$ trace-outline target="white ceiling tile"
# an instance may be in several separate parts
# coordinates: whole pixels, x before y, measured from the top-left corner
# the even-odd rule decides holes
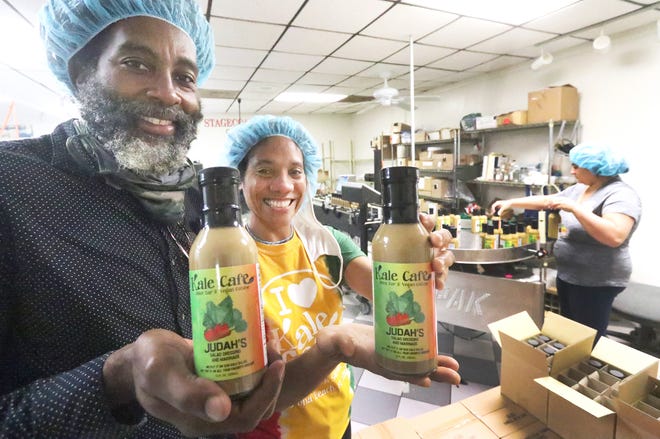
[[[340,74],[353,75],[373,65],[373,63],[371,62],[343,59],[339,58],[329,57],[316,67],[313,71],[319,73]]]
[[[268,101],[264,100],[245,100],[241,99],[240,108],[242,114],[249,114],[254,113],[260,110],[263,106],[267,104]],[[232,107],[229,108],[228,111],[238,112],[239,105],[238,102],[234,102]]]
[[[22,16],[18,19],[22,20],[26,19],[36,28],[38,25],[38,12],[45,2],[44,0],[7,0],[6,2],[18,11]]]
[[[526,55],[533,56],[537,50],[534,46],[539,43],[555,36],[544,32],[535,31],[519,28],[515,28],[504,33],[494,37],[488,40],[470,47],[470,50],[494,53],[507,54],[515,53],[519,55]]]
[[[246,85],[246,81],[232,80],[227,80],[217,79],[211,76],[202,88],[212,89],[219,90],[240,90]]]
[[[242,49],[220,46],[215,46],[216,65],[226,66],[249,67],[255,68],[261,63],[268,53],[266,50]]]
[[[600,35],[601,30],[603,30],[605,34],[610,36],[635,28],[640,27],[657,20],[660,19],[660,10],[656,9],[649,9],[624,18],[626,19],[615,20],[606,24],[601,27],[595,27],[585,31],[573,34],[574,36],[579,37],[593,39]]]
[[[297,82],[303,84],[319,85],[323,85],[330,86],[341,82],[347,79],[349,77],[346,75],[328,74],[313,72],[309,72]]]
[[[523,57],[507,56],[500,56],[492,60],[476,66],[470,69],[479,72],[490,72],[498,70],[515,65],[528,61],[528,59]]]
[[[331,94],[335,92],[328,91],[329,87],[326,85],[321,85],[301,84],[297,83],[287,88],[286,92],[299,93],[326,93]]]
[[[289,109],[288,112],[294,114],[307,114],[320,109],[327,106],[329,104],[309,103],[300,103]]]
[[[459,51],[437,62],[431,63],[428,67],[435,67],[450,70],[455,70],[460,71],[468,69],[477,65],[491,60],[497,57],[498,55],[465,51]]]
[[[368,26],[361,34],[382,38],[387,38],[408,41],[411,35],[414,41],[458,18],[457,15],[408,5],[397,4],[374,23]]]
[[[261,67],[261,68],[287,70],[295,66],[295,70],[305,72],[311,69],[323,60],[323,56],[308,55],[277,52],[272,51]]]
[[[441,47],[415,43],[413,47],[414,51],[414,65],[417,66],[425,65],[455,52],[455,49],[449,49]],[[407,47],[383,61],[385,62],[402,64],[405,65],[409,65],[409,50]]]
[[[415,4],[452,13],[490,20],[502,23],[517,25],[527,22],[541,16],[560,9],[569,4],[576,3],[582,0],[554,0],[550,1],[510,0],[499,0],[495,2],[491,0],[472,0],[468,1],[462,0],[406,0],[407,3]]]
[[[294,82],[299,78],[304,75],[305,72],[301,71],[276,70],[272,69],[268,69],[260,68],[255,74],[252,79],[258,81],[269,83],[279,83],[290,84]]]
[[[352,76],[343,81],[337,84],[340,86],[355,87],[355,88],[364,89],[378,85],[382,84],[382,79],[379,77],[370,77]]]
[[[540,45],[536,52],[531,53],[531,57],[536,57],[540,55],[542,49],[551,53],[558,52],[587,42],[583,39],[569,36],[559,38],[555,39],[547,43]],[[511,53],[514,55],[523,55],[522,51],[515,51]],[[529,54],[530,53],[527,49],[523,51]]]
[[[273,0],[251,0],[247,1],[225,0],[213,0],[211,13],[216,16],[228,18],[232,18],[269,23],[282,24],[288,24],[291,19],[302,5],[303,0],[278,0],[276,5],[273,4]]]
[[[236,80],[247,81],[252,75],[254,71],[254,68],[244,67],[220,66],[216,66],[213,71],[213,78],[217,79],[228,80]]]
[[[287,111],[295,106],[295,104],[283,102],[275,102],[273,101],[268,103],[259,110],[259,114],[277,114],[286,113]]]
[[[360,87],[336,86],[334,86],[325,90],[326,93],[333,94],[355,95],[360,93],[364,90],[362,89],[364,88]]]
[[[464,48],[469,47],[484,40],[511,29],[511,26],[499,23],[468,17],[462,17],[439,30],[421,39],[420,42],[444,47],[455,48]]]
[[[391,3],[378,0],[334,0],[330,1],[326,0],[309,0],[305,7],[296,18],[292,25],[314,29],[321,29],[352,33],[356,33],[366,26],[391,6]]]
[[[251,81],[245,86],[244,93],[253,93],[261,95],[269,95],[271,94],[276,95],[280,93],[289,86],[286,84],[277,84],[269,82]]]
[[[326,56],[333,52],[340,46],[350,38],[349,34],[297,28],[292,28],[288,29],[274,49],[277,51]]]
[[[270,50],[286,27],[280,25],[266,24],[224,19],[212,17],[211,24],[213,28],[216,45],[221,45],[229,47]]]
[[[595,22],[603,21],[638,8],[636,5],[619,0],[583,0],[544,17],[535,20],[525,24],[525,28],[536,29],[556,33],[564,33],[571,32],[589,25]]]
[[[402,65],[382,63],[378,63],[362,71],[357,75],[360,77],[364,77],[381,78],[385,75],[389,78],[397,77],[398,76],[404,74],[409,71],[409,65]]]
[[[441,80],[445,81],[456,73],[451,71],[442,69],[430,68],[423,67],[414,71],[415,79],[415,86],[417,87],[418,82],[434,81]],[[408,84],[410,75],[406,74],[398,79],[405,80]]]
[[[358,35],[351,39],[334,53],[333,56],[337,57],[353,59],[360,59],[374,61],[379,61],[406,47],[407,43],[399,41],[386,40]]]

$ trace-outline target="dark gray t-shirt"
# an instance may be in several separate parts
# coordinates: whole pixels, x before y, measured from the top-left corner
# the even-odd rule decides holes
[[[557,262],[558,277],[564,281],[581,286],[626,286],[632,271],[632,263],[629,252],[629,242],[641,219],[641,200],[634,190],[617,176],[612,182],[600,188],[589,198],[583,202],[595,213],[600,216],[606,213],[622,213],[632,218],[635,222],[629,236],[621,246],[614,248],[601,244],[587,233],[573,214],[565,211],[561,211],[562,225],[566,227],[567,233],[561,235],[554,245],[554,252]],[[586,189],[586,185],[578,183],[557,194],[576,201]]]

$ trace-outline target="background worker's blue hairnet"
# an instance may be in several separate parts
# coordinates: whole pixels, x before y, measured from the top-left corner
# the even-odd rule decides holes
[[[253,116],[248,122],[237,126],[227,132],[227,146],[230,166],[237,167],[246,156],[251,148],[265,138],[273,136],[283,136],[289,138],[295,142],[302,152],[304,164],[304,170],[308,183],[308,188],[313,195],[316,191],[317,179],[317,173],[321,165],[322,160],[319,154],[319,148],[309,132],[298,122],[289,117],[276,117],[271,115]]]
[[[215,63],[214,52],[214,39],[212,30],[195,0],[48,0],[39,12],[40,31],[46,47],[47,60],[50,68],[58,79],[64,83],[74,93],[75,87],[70,77],[68,68],[71,58],[105,28],[122,19],[139,16],[148,16],[163,20],[179,28],[187,34],[195,44],[198,69],[199,71],[197,83],[201,85],[208,77]]]
[[[613,176],[628,172],[629,167],[625,159],[620,153],[605,145],[589,144],[579,144],[570,150],[569,155],[571,162],[579,167],[586,169],[596,175],[605,176]]]

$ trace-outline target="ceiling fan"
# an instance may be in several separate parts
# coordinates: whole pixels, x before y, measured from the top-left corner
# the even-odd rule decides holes
[[[409,110],[412,108],[404,102],[405,97],[401,95],[397,89],[388,85],[388,80],[390,76],[389,72],[384,72],[379,75],[383,80],[383,86],[375,90],[371,96],[350,95],[338,102],[345,103],[362,103],[369,102],[373,104],[361,111],[364,112],[371,108],[378,106],[397,106]],[[373,105],[374,103],[378,105]]]
[[[379,75],[383,80],[383,85],[374,91],[372,96],[351,95],[338,102],[349,103],[372,103],[357,113],[360,114],[379,106],[395,106],[410,111],[411,109],[410,100],[410,96],[402,95],[396,88],[392,87],[387,83],[390,76],[389,72],[384,72]],[[441,98],[437,96],[430,96],[418,95],[415,100],[436,101]]]

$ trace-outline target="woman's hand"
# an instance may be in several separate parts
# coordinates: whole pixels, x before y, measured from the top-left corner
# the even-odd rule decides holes
[[[448,275],[449,269],[455,260],[453,253],[448,249],[448,245],[452,238],[448,230],[443,229],[432,231],[435,225],[433,217],[422,213],[420,216],[420,220],[424,226],[430,233],[430,239],[434,254],[432,265],[435,276],[436,289],[440,290],[444,289],[445,282]]]
[[[197,376],[194,370],[192,341],[166,330],[158,329],[143,333],[135,342],[111,354],[106,361],[103,371],[106,391],[110,404],[114,407],[136,401],[150,414],[173,425],[186,436],[200,436],[231,432],[252,431],[260,421],[271,416],[281,389],[284,373],[284,363],[272,345],[268,347],[269,365],[260,383],[247,398],[232,402],[229,397],[215,382]]]
[[[389,379],[409,382],[420,386],[427,387],[431,386],[431,380],[458,385],[461,379],[458,373],[459,365],[455,359],[442,355],[436,356],[436,368],[427,376],[416,376],[395,374],[379,366],[376,361],[374,327],[369,325],[349,323],[338,325],[331,325],[322,329],[317,336],[317,342],[314,348],[319,350],[329,359],[344,362],[365,369]]]

